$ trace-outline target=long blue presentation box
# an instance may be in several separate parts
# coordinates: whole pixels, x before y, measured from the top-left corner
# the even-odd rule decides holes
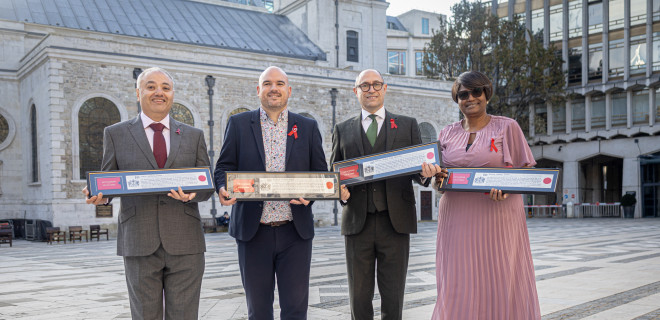
[[[444,191],[475,192],[489,192],[493,188],[500,189],[503,193],[526,194],[537,194],[552,193],[556,192],[557,181],[560,170],[552,168],[448,168],[448,177],[444,179],[437,190]]]
[[[167,194],[172,189],[177,190],[180,186],[185,193],[205,191],[215,191],[211,172],[209,167],[198,167],[196,168],[185,168],[150,170],[114,171],[96,171],[87,173],[87,188],[90,193],[90,197],[102,192],[104,197],[112,196],[110,197],[130,196],[154,194]]]
[[[372,182],[389,178],[417,173],[421,172],[421,167],[422,163],[436,164],[442,165],[441,156],[437,142],[432,142],[370,155],[337,162],[333,164],[333,171],[340,173],[340,184],[345,185],[353,185]]]

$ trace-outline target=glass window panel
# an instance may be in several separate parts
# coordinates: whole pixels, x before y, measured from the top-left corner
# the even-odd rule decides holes
[[[618,28],[622,28],[624,21],[624,0],[609,0],[609,29],[612,30]]]
[[[535,104],[535,112],[536,114],[534,118],[534,131],[536,134],[543,135],[547,134],[547,109],[546,104]]]
[[[104,128],[120,121],[120,115],[118,109],[110,100],[100,97],[96,97],[88,100],[83,103],[78,114],[79,130],[80,174],[81,179],[85,179],[87,171],[97,171],[101,169],[101,163],[103,151],[103,134]]]
[[[550,40],[553,41],[562,40],[562,27],[563,23],[562,19],[562,6],[560,3],[559,5],[551,6],[550,9],[550,18],[549,16],[550,24]]]
[[[602,2],[597,2],[595,3],[590,3],[588,9],[589,7],[589,16],[588,20],[589,26],[589,34],[593,33],[602,32]]]
[[[591,127],[594,129],[605,128],[606,116],[605,98],[604,94],[599,96],[592,96],[591,111]]]
[[[660,0],[653,0],[653,21],[660,21]]]
[[[573,1],[575,2],[570,2],[568,7],[569,13],[569,38],[578,37],[582,36],[582,6],[581,1]]]
[[[531,15],[532,20],[531,23],[531,30],[533,34],[537,34],[540,33],[542,34],[544,27],[544,20],[543,9],[532,10]]]
[[[637,124],[649,123],[649,107],[648,109],[649,104],[648,91],[646,90],[639,91],[633,92],[633,104],[632,108],[633,118],[633,122]]]
[[[565,132],[566,128],[566,105],[564,104],[560,104],[558,105],[553,105],[552,107],[553,115],[552,113],[553,123],[553,132],[558,133],[560,133]]]
[[[0,144],[2,144],[7,138],[9,134],[9,124],[6,118],[0,114]]]
[[[569,62],[568,79],[569,83],[581,83],[582,63],[582,50],[579,46],[575,48],[569,48]]]
[[[229,117],[234,116],[232,115],[238,114],[240,113],[249,111],[249,109],[245,108],[238,108],[233,110],[229,113]]]
[[[646,68],[647,56],[645,39],[646,35],[639,35],[631,38],[630,53],[630,70],[631,74],[644,73]]]
[[[609,72],[610,76],[622,76],[623,74],[625,61],[624,60],[624,43],[623,39],[616,40],[610,41],[609,48]]]
[[[36,106],[32,104],[30,112],[31,146],[31,182],[39,182],[38,149],[37,143],[38,141],[37,128],[37,121]]]
[[[421,136],[422,143],[428,143],[436,141],[438,137],[436,132],[433,126],[429,123],[425,122],[422,122],[419,124],[419,128]]]
[[[625,126],[627,123],[627,95],[625,91],[620,93],[612,94],[612,126]]]
[[[426,18],[422,18],[422,34],[426,34],[425,35],[429,34],[429,20]]]
[[[660,99],[657,98],[660,97],[660,88],[659,88],[657,89],[656,90],[656,100],[655,98],[656,104],[656,123],[660,122]]]
[[[173,118],[178,121],[194,127],[194,121],[193,116],[190,110],[186,107],[179,103],[174,103],[169,113],[169,115]]]
[[[647,0],[630,0],[630,12],[631,10],[630,17],[631,15],[630,21],[631,25],[646,24],[647,9],[646,11],[647,5]]]
[[[572,110],[572,122],[571,127],[575,130],[585,130],[585,104],[584,99],[576,99],[571,102]]]
[[[593,44],[589,46],[589,64],[588,68],[589,76],[589,80],[602,79],[602,65],[603,67],[602,58],[602,43],[597,44]]]
[[[654,32],[653,35],[653,71],[660,71],[660,32]]]
[[[390,74],[405,75],[405,51],[388,51],[388,71]]]
[[[423,52],[415,52],[415,57],[416,71],[416,75],[423,75]]]

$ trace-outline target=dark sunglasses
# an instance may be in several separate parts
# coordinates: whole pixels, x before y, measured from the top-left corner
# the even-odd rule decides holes
[[[466,90],[457,92],[457,97],[461,100],[467,100],[469,97],[470,94],[473,98],[478,98],[482,96],[484,89],[483,87],[478,87],[471,90]]]

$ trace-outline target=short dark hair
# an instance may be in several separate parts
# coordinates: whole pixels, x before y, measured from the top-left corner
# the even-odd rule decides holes
[[[487,102],[492,96],[493,92],[493,88],[492,83],[486,75],[478,71],[469,71],[461,74],[455,81],[452,87],[452,97],[455,102],[458,103],[458,91],[461,85],[465,88],[469,90],[480,87],[483,87]]]

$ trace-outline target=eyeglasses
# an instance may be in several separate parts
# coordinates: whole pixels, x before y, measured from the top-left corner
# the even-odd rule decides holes
[[[372,84],[367,83],[363,83],[357,86],[361,89],[360,90],[364,92],[368,92],[370,89],[370,87],[374,87],[372,88],[376,91],[382,90],[384,83],[378,82],[376,82]]]
[[[473,98],[480,98],[484,91],[484,87],[478,87],[471,90],[466,90],[457,92],[457,97],[461,100],[467,100],[469,97],[470,94]]]

